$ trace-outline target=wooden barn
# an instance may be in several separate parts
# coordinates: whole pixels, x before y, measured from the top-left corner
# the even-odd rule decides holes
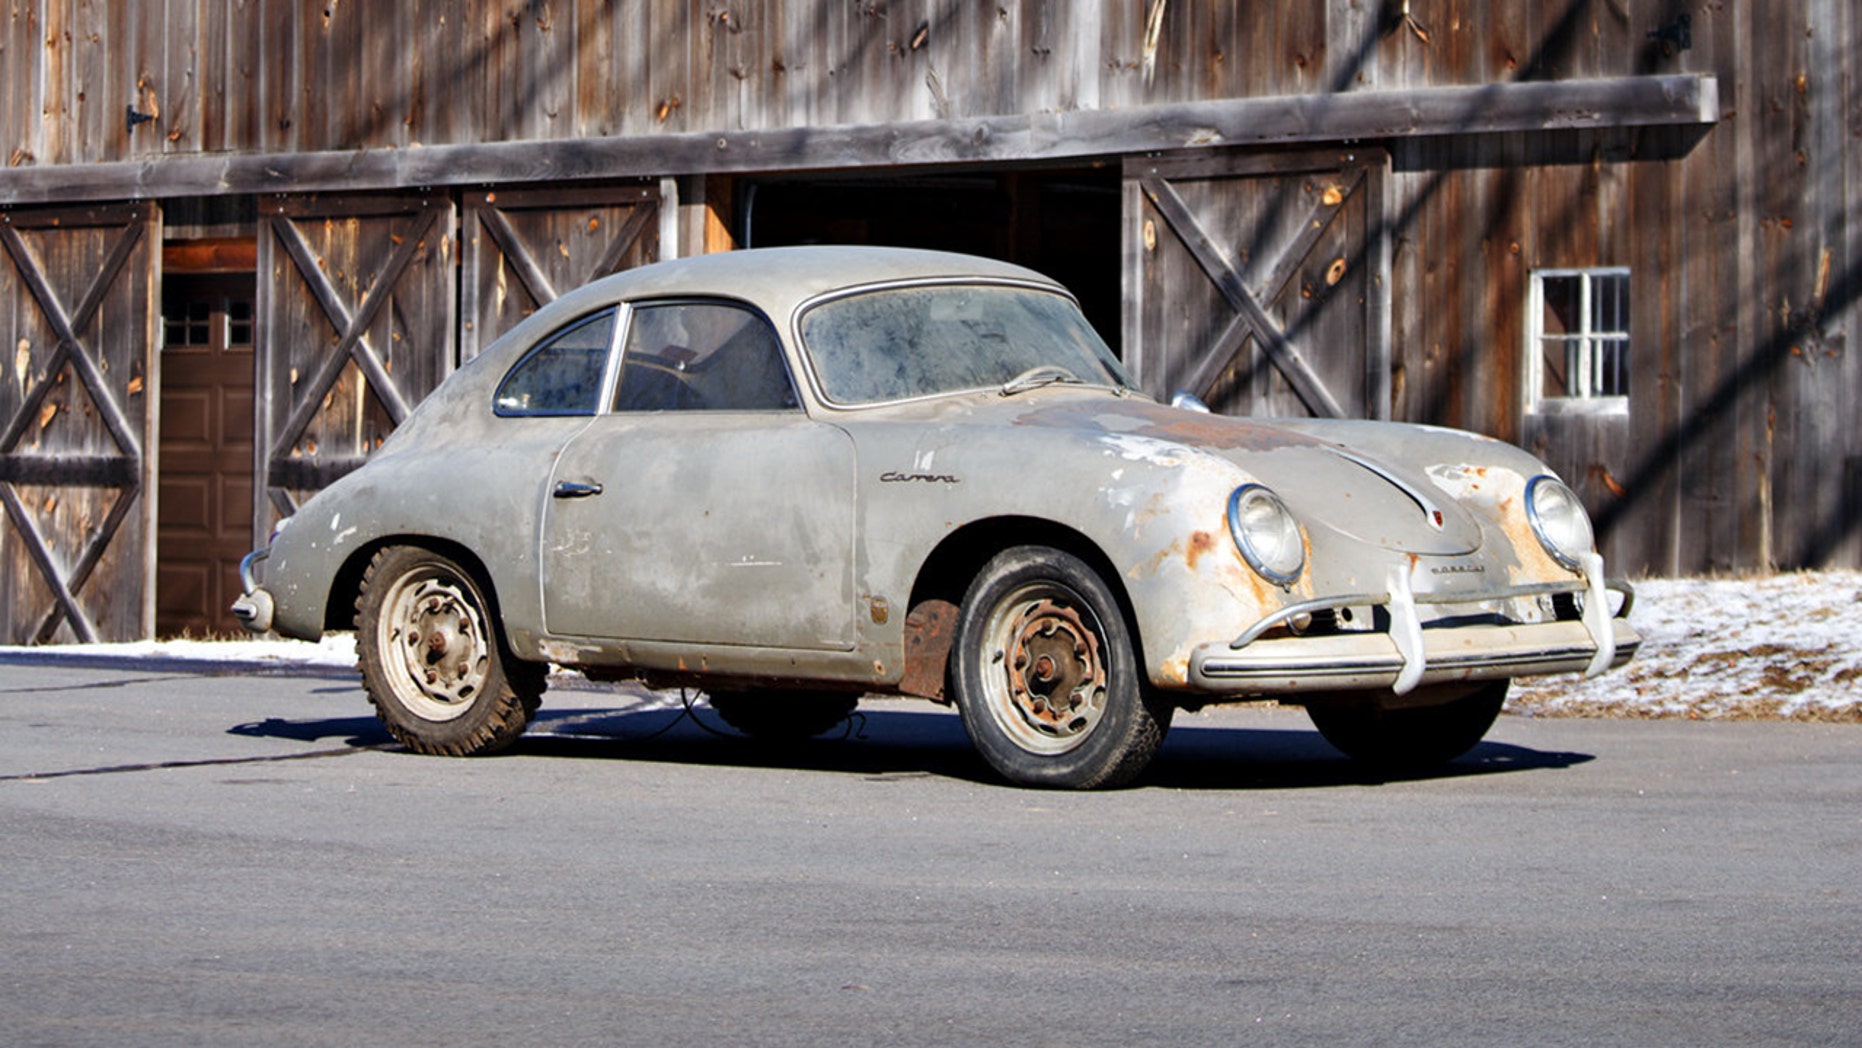
[[[1846,349],[1862,276],[1862,78],[1862,14],[1850,0],[1103,0],[399,0],[7,0],[0,13],[0,642],[35,643],[228,629],[237,559],[307,495],[360,463],[435,383],[541,302],[600,274],[677,255],[798,242],[885,243],[956,249],[1023,262],[1065,280],[1148,390],[1192,389],[1221,412],[1383,417],[1467,427],[1525,445],[1548,459],[1589,501],[1615,572],[1674,574],[1862,563],[1862,377]]]

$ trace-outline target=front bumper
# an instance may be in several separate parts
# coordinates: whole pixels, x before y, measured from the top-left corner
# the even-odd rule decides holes
[[[1193,689],[1212,693],[1280,696],[1344,690],[1387,689],[1400,695],[1424,685],[1578,672],[1593,676],[1628,662],[1642,641],[1626,618],[1634,596],[1626,584],[1601,581],[1601,558],[1596,559],[1585,579],[1452,594],[1430,593],[1419,598],[1429,608],[1495,604],[1562,594],[1583,595],[1582,619],[1524,623],[1506,622],[1425,626],[1405,571],[1393,571],[1386,592],[1343,595],[1291,605],[1258,622],[1234,641],[1199,645],[1190,656],[1189,683]],[[1389,629],[1267,637],[1273,629],[1315,611],[1369,606],[1384,609]],[[1622,592],[1625,599],[1612,617],[1606,590]]]

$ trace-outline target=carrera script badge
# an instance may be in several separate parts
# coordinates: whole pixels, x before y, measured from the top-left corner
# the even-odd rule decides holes
[[[879,478],[882,483],[922,483],[955,485],[961,482],[958,477],[948,474],[914,473],[903,473],[895,471],[888,471]]]

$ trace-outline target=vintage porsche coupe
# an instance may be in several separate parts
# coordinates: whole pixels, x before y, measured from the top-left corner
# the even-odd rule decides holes
[[[895,249],[818,247],[746,251],[660,263],[595,281],[539,310],[447,379],[364,466],[305,503],[246,564],[238,614],[250,628],[304,639],[354,627],[365,688],[382,722],[412,751],[466,756],[509,746],[536,712],[551,663],[602,678],[702,689],[720,716],[752,736],[805,738],[838,724],[864,694],[901,694],[954,703],[978,751],[1007,780],[1086,788],[1129,781],[1153,758],[1176,709],[1259,696],[1304,705],[1324,736],[1352,758],[1403,768],[1447,761],[1474,746],[1491,725],[1515,676],[1605,671],[1634,653],[1627,586],[1608,582],[1576,496],[1533,457],[1499,441],[1439,428],[1358,421],[1250,420],[1161,404],[1137,391],[1064,288],[1025,268],[967,256]]]

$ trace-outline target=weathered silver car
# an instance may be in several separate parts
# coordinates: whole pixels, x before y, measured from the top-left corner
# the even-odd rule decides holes
[[[1498,713],[1511,677],[1605,671],[1638,646],[1576,497],[1531,456],[1495,440],[1437,428],[1356,421],[1252,421],[1163,405],[1137,392],[1063,287],[1022,267],[952,254],[866,248],[795,248],[721,254],[653,265],[594,282],[541,309],[444,382],[365,466],[308,501],[247,564],[239,613],[251,628],[307,639],[354,626],[365,689],[386,727],[413,751],[465,755],[507,747],[536,711],[550,662],[596,677],[702,688],[720,715],[749,734],[803,737],[831,728],[868,692],[954,701],[976,746],[997,772],[1018,783],[1090,788],[1130,780],[1154,756],[1176,708],[1262,695],[1304,705],[1327,740],[1367,763],[1412,766],[1447,760],[1476,745]]]

